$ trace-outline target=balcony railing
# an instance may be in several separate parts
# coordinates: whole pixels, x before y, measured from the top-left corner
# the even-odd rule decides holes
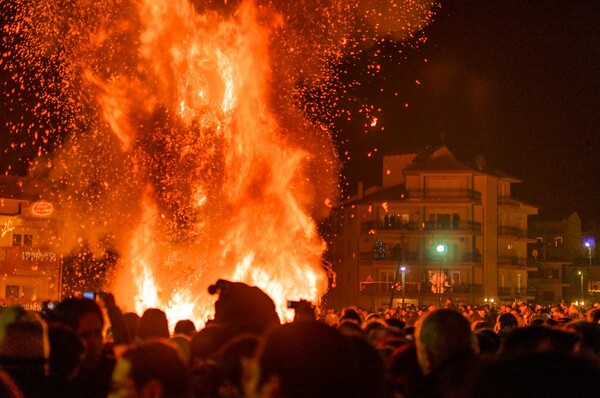
[[[468,189],[426,189],[424,190],[411,190],[407,193],[409,198],[427,199],[460,199],[480,201],[481,199],[481,194],[480,192]]]
[[[392,290],[392,283],[385,281],[366,281],[364,282],[360,282],[360,294],[365,295],[376,295],[391,294]],[[429,295],[434,294],[431,289],[431,282],[405,282],[405,294],[409,296],[420,295]],[[457,284],[447,289],[445,293],[482,293],[482,284]],[[402,293],[402,286],[399,282],[395,289],[396,293]]]
[[[422,259],[419,259],[419,253],[415,251],[407,251],[403,257],[401,250],[394,250],[392,249],[377,253],[373,250],[367,251],[361,251],[360,256],[360,260],[367,261],[399,261],[404,260],[410,262],[418,262],[422,261],[427,262],[436,262],[436,264],[442,260],[442,257],[438,254],[432,251],[424,251]],[[482,261],[482,257],[480,253],[469,253],[449,254],[443,258],[445,262],[479,263]]]
[[[526,258],[522,258],[515,256],[498,256],[498,264],[512,265],[516,265],[521,266],[527,265],[527,260]]]
[[[528,293],[528,289],[523,287],[519,289],[520,288],[514,287],[498,287],[498,296],[501,297],[520,298],[526,296]]]
[[[498,235],[502,235],[507,236],[507,235],[521,237],[527,237],[527,230],[516,227],[508,226],[501,226],[499,227],[498,228]]]
[[[402,223],[401,221],[397,221],[392,224],[384,225],[386,224],[382,221],[373,220],[375,221],[367,221],[361,223],[361,232],[367,232],[373,230],[396,230],[394,231],[404,230],[411,231],[420,230],[422,227],[420,223],[414,222]]]
[[[443,223],[438,223],[431,221],[423,223],[423,229],[427,231],[449,231],[472,232],[482,232],[482,225],[480,222],[470,221],[466,221]]]
[[[446,224],[439,224],[432,221],[429,221],[421,223],[412,221],[407,223],[403,223],[399,221],[392,223],[385,224],[383,221],[367,221],[361,223],[361,232],[365,233],[372,230],[412,231],[447,231],[470,232],[476,232],[480,233],[482,230],[482,226],[481,222],[471,221],[450,222]]]

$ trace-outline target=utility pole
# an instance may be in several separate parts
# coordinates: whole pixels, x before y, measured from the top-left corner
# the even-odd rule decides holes
[[[398,277],[405,260],[404,233],[401,237],[401,254],[400,259],[397,259],[397,263],[396,270],[394,277],[394,281],[392,285],[389,304],[389,309],[392,309],[395,292],[398,281]],[[403,281],[402,286],[403,302],[403,306],[404,304],[404,273],[402,279]]]

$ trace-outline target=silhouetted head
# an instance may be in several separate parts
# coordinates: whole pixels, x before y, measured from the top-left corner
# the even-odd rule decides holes
[[[275,329],[267,337],[263,351],[260,356],[260,379],[257,386],[258,392],[270,391],[271,396],[284,396],[290,398],[309,398],[354,397],[360,390],[358,379],[356,363],[357,357],[351,352],[350,347],[344,336],[335,329],[321,322],[302,322],[285,324]]]
[[[473,354],[478,352],[478,346],[476,338],[471,329],[469,321],[463,316],[455,310],[442,308],[432,311],[427,314],[420,319],[416,326],[415,335],[415,341],[419,363],[424,374],[426,375],[439,366],[456,355],[463,354]]]
[[[140,319],[139,319],[137,327],[137,337],[142,340],[146,340],[154,338],[169,338],[170,335],[167,317],[165,312],[156,308],[150,308],[145,311]]]
[[[131,396],[121,394],[130,393],[133,387],[136,396],[154,396],[159,397],[182,398],[189,396],[189,384],[186,368],[175,348],[165,341],[154,340],[136,345],[126,350],[118,361],[113,372],[111,393],[109,397]]]
[[[65,324],[72,328],[77,334],[82,341],[84,348],[84,364],[87,366],[92,366],[100,360],[104,346],[104,319],[102,311],[98,304],[93,300],[81,298],[67,298],[58,304],[52,314],[52,319]]]
[[[219,293],[219,298],[215,303],[215,310],[214,323],[226,329],[230,337],[245,333],[262,334],[270,328],[279,325],[280,320],[277,314],[273,300],[265,293],[257,287],[252,287],[240,282],[233,282],[220,280],[209,288],[209,292],[214,294]]]

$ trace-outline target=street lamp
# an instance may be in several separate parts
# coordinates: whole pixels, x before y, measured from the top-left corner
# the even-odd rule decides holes
[[[402,308],[404,311],[405,307],[405,281],[406,267],[404,266],[403,265],[400,269],[402,273],[401,287],[402,291]]]
[[[443,290],[445,285],[445,281],[443,281],[442,274],[442,261],[440,261],[439,266],[439,271],[438,278],[436,278],[437,282],[438,299],[439,303],[438,302],[440,308],[441,306],[441,298]],[[447,252],[447,247],[446,245],[442,243],[438,243],[436,246],[436,252],[441,256],[445,256],[446,252]]]
[[[588,252],[589,264],[590,271],[592,267],[592,249],[594,248],[595,244],[595,238],[593,237],[584,237],[583,240],[583,245],[587,248]]]
[[[402,288],[403,300],[402,305],[404,309],[404,302],[405,296],[404,287],[405,275],[404,271],[406,269],[404,265],[400,266],[405,262],[405,245],[404,234],[401,237],[401,245],[400,247],[401,253],[396,253],[397,266],[396,271],[394,275],[394,281],[392,286],[389,304],[389,309],[391,310],[393,306],[394,295],[395,293],[396,287],[399,271],[402,271]],[[400,256],[397,255],[400,254]]]
[[[584,293],[584,281],[583,283],[584,276],[582,271],[580,269],[578,272],[578,275],[580,275],[581,291],[581,297],[583,301]]]

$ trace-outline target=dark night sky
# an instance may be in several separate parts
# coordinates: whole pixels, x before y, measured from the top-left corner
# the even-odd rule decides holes
[[[522,184],[513,185],[514,193],[528,202],[545,208],[556,207],[566,211],[578,211],[585,228],[600,222],[600,134],[600,3],[593,0],[547,0],[543,1],[505,0],[444,0],[434,20],[426,29],[427,43],[411,50],[407,60],[398,64],[382,62],[382,74],[367,81],[364,86],[365,100],[383,108],[380,117],[384,131],[354,131],[347,146],[351,156],[346,172],[352,186],[357,179],[365,180],[367,185],[378,183],[379,171],[380,157],[366,155],[373,147],[381,154],[399,149],[441,144],[442,140],[461,160],[472,161],[477,154],[484,156],[488,165],[523,180]]]

